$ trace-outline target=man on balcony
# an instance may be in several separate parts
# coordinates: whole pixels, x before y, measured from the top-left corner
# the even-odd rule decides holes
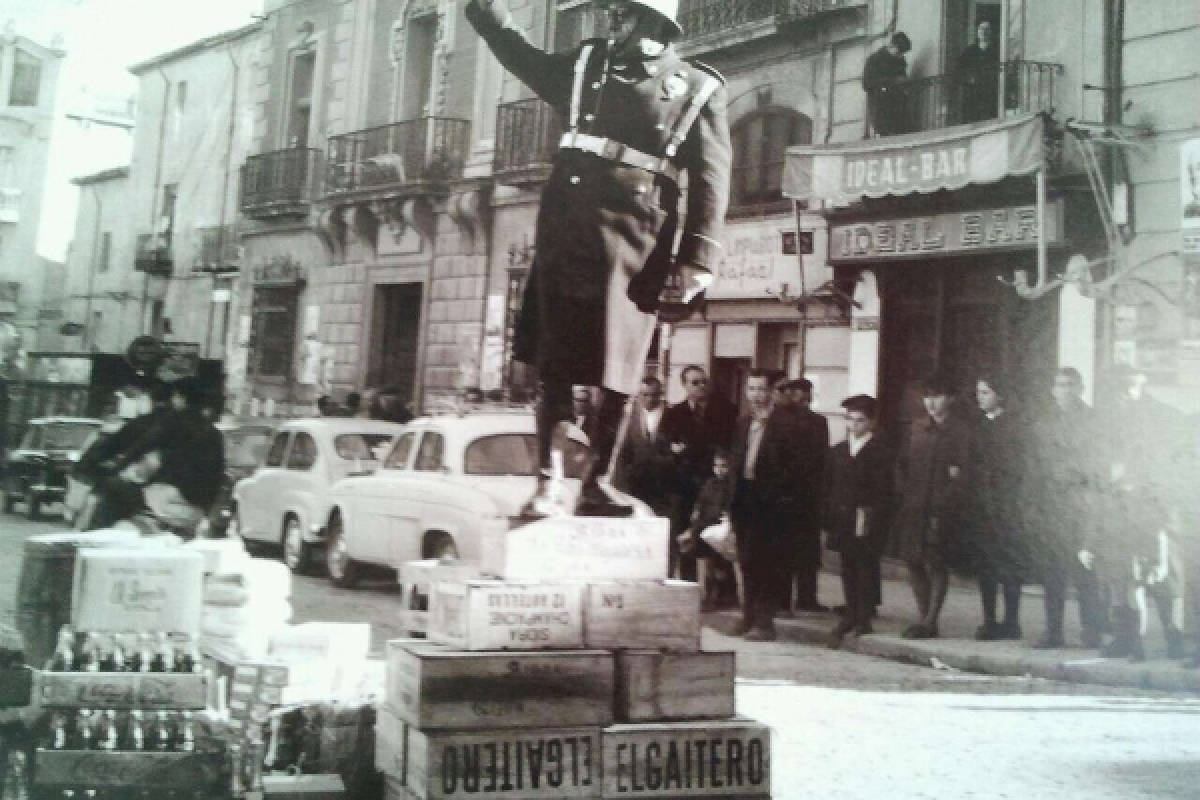
[[[682,33],[676,19],[679,0],[596,0],[609,17],[609,38],[587,40],[569,53],[549,54],[529,44],[498,0],[470,0],[466,17],[503,65],[566,118],[566,131],[543,192],[536,233],[536,253],[513,346],[515,359],[537,365],[543,390],[537,421],[540,473],[537,492],[524,509],[532,517],[563,514],[552,479],[551,453],[555,430],[571,418],[571,385],[600,386],[601,397],[591,438],[594,461],[585,480],[576,514],[624,516],[632,511],[599,484],[610,462],[627,396],[638,390],[667,275],[676,268],[682,291],[673,300],[689,303],[711,283],[729,191],[731,153],[723,79],[710,68],[678,57],[670,42]],[[687,172],[687,207],[677,254],[675,250],[681,172]]]
[[[907,65],[905,54],[911,50],[911,40],[902,31],[891,36],[887,44],[868,57],[864,65],[862,85],[867,95],[867,107],[870,126],[875,136],[889,136],[908,132],[907,115],[907,95],[905,88]]]
[[[976,41],[964,49],[960,56],[958,64],[960,79],[963,122],[967,123],[991,119],[997,116],[999,72],[999,61],[998,50],[993,41],[992,24],[986,20],[979,22],[976,31]]]

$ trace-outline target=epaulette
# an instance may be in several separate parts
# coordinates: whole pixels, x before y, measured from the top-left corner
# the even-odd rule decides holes
[[[727,82],[723,75],[715,68],[703,62],[692,59],[686,59],[687,63],[696,68],[716,78],[724,86]]]

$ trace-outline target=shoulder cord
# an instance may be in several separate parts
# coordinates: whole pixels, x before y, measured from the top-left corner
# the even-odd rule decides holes
[[[703,85],[690,100],[687,109],[677,122],[674,130],[666,145],[665,154],[666,158],[673,158],[677,153],[679,148],[687,137],[705,105],[722,83],[715,77],[708,75]]]

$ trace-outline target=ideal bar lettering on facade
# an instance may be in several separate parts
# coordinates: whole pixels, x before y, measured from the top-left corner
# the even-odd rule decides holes
[[[963,253],[1035,248],[1040,234],[1044,235],[1048,246],[1062,245],[1062,203],[1056,202],[1047,205],[1045,225],[1039,227],[1035,205],[980,210],[906,219],[873,221],[832,227],[829,259],[832,263],[882,261],[935,255],[957,255]]]

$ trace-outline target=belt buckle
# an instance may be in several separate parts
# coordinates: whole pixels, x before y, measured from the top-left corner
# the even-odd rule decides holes
[[[579,135],[577,131],[569,131],[564,134],[562,141],[560,143],[560,147],[573,148],[577,147],[576,140]]]

